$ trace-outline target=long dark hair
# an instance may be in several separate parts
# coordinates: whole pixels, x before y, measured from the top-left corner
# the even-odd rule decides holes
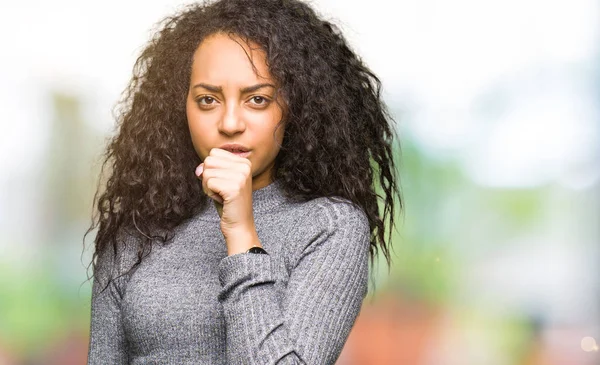
[[[234,34],[247,42],[252,41],[264,48],[270,73],[280,86],[286,105],[285,119],[286,125],[283,145],[275,161],[275,178],[280,179],[287,195],[303,200],[326,196],[345,198],[362,208],[368,217],[370,228],[370,257],[372,265],[380,248],[389,267],[391,263],[390,243],[394,226],[395,206],[403,207],[393,153],[393,142],[398,139],[391,116],[382,100],[380,80],[351,49],[338,28],[333,24],[320,18],[310,6],[298,0],[222,0],[191,5],[158,23],[158,29],[135,63],[132,78],[115,108],[118,132],[109,141],[104,157],[100,176],[110,167],[106,183],[101,178],[94,199],[94,212],[91,225],[83,237],[99,225],[91,265],[104,250],[111,249],[116,254],[120,240],[116,238],[125,228],[134,232],[142,239],[137,248],[137,260],[130,270],[138,265],[150,251],[153,239],[168,241],[174,227],[192,216],[206,201],[200,182],[193,173],[200,161],[192,145],[185,110],[193,53],[206,36],[219,32]],[[384,235],[387,220],[389,232],[387,242]]]

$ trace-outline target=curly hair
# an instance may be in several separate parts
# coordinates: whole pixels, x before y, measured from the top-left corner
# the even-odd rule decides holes
[[[207,202],[200,182],[194,174],[195,167],[201,162],[193,147],[187,123],[185,104],[190,80],[193,53],[205,37],[218,32],[229,34],[259,45],[265,51],[269,70],[280,87],[286,106],[284,118],[286,125],[282,147],[275,160],[274,177],[281,180],[286,196],[303,201],[325,196],[345,198],[362,208],[368,218],[370,227],[370,260],[372,264],[380,248],[390,269],[390,250],[396,203],[403,207],[393,152],[393,142],[398,138],[390,115],[381,97],[381,82],[350,48],[337,26],[320,18],[309,5],[298,0],[220,0],[189,5],[158,23],[156,32],[135,62],[132,78],[115,107],[118,133],[108,141],[100,173],[102,177],[107,166],[111,169],[103,191],[102,179],[94,196],[92,224],[83,237],[98,226],[91,266],[100,253],[111,246],[116,255],[118,231],[131,228],[142,238],[137,251],[137,261],[130,270],[136,267],[151,250],[152,240],[168,241],[175,227],[190,217]],[[384,231],[389,218],[389,234],[386,242]],[[380,214],[379,199],[385,207]]]

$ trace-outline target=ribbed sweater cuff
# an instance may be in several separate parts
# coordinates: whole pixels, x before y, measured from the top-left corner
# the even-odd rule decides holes
[[[263,254],[240,253],[223,258],[219,264],[219,279],[222,289],[218,297],[219,301],[238,301],[241,294],[250,287],[265,284],[275,284],[275,277],[271,265],[271,256]]]

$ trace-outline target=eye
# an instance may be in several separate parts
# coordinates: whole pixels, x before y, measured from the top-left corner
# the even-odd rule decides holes
[[[215,99],[209,96],[203,96],[196,99],[196,102],[201,105],[212,105],[215,100]],[[204,104],[203,102],[204,100]]]
[[[255,106],[264,107],[266,107],[270,102],[270,100],[262,96],[254,96],[250,98],[250,99]]]

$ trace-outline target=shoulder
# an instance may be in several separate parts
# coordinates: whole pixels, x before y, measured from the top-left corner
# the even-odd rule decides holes
[[[329,231],[353,229],[360,233],[368,233],[369,229],[369,221],[367,215],[361,207],[344,198],[338,197],[321,197],[302,203],[299,209],[299,218],[296,226],[298,230],[314,228],[325,229]]]
[[[130,270],[137,260],[138,247],[140,247],[140,238],[130,230],[122,228],[115,234],[115,245],[110,241],[105,243],[101,249],[96,249],[97,256],[93,268],[94,283],[93,288],[93,292],[102,291],[106,284],[111,283],[120,297],[123,297],[125,284],[129,276],[124,274],[131,274]]]
[[[297,249],[297,254],[319,248],[327,247],[336,250],[354,247],[361,252],[367,252],[369,248],[370,229],[368,217],[362,208],[346,199],[338,197],[322,197],[301,203],[297,207],[297,218],[294,226],[289,235],[290,240],[300,245]]]
[[[140,237],[132,229],[124,228],[120,228],[115,234],[115,246],[111,241],[107,242],[103,245],[102,249],[97,251],[97,259],[96,263],[98,271],[103,271],[104,274],[120,275],[130,267],[137,259],[137,253],[141,243]]]

